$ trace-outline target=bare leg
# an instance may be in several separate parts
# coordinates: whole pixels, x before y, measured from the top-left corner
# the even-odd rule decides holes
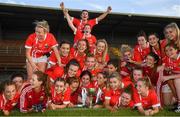
[[[180,83],[180,78],[176,79],[174,79],[174,84],[176,89],[178,101],[179,106],[180,104],[180,85],[179,87]]]
[[[174,80],[168,80],[167,82],[172,92],[173,96],[177,99],[177,95],[175,86],[174,85]]]
[[[33,70],[31,64],[28,62],[26,62],[27,68],[27,81],[28,81],[32,78]]]
[[[37,62],[38,69],[43,72],[45,72],[47,65],[47,63],[45,62],[39,62],[38,64]]]

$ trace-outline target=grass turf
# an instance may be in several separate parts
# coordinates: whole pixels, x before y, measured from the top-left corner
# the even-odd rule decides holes
[[[12,112],[10,115],[13,116],[140,116],[140,115],[137,111],[128,109],[123,109],[119,110],[116,112],[111,112],[106,109],[95,109],[79,108],[68,108],[70,109],[66,108],[68,109],[51,110],[46,110],[46,112],[42,113],[38,112],[40,113],[34,113],[36,112],[31,113],[27,113],[25,114],[21,113],[18,111],[17,110]],[[165,110],[161,110],[158,114],[155,115],[158,116],[180,116],[180,113],[176,113],[171,111],[168,111],[168,109],[163,109]],[[2,114],[2,113],[0,114],[1,116]]]

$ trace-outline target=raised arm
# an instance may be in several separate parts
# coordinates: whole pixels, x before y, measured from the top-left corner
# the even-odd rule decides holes
[[[69,13],[68,15],[68,10],[66,9],[64,9],[64,14],[67,20],[69,27],[74,31],[72,32],[76,33],[77,29],[73,24],[71,19],[70,18]]]
[[[66,17],[65,14],[65,9],[66,9],[63,1],[62,3],[61,1],[60,6],[60,10],[61,8],[63,12],[65,17]],[[73,19],[69,14],[68,12],[67,14],[70,18],[71,22]]]
[[[107,12],[105,12],[98,17],[97,18],[98,22],[102,20],[110,13],[112,9],[111,6],[108,6],[107,10],[105,11]]]

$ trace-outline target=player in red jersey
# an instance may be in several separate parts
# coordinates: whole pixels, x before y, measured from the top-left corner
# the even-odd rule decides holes
[[[109,83],[110,87],[107,87],[107,89],[105,93],[105,100],[104,104],[105,108],[109,109],[111,111],[116,111],[117,107],[116,109],[119,100],[119,96],[120,97],[122,93],[122,89],[124,86],[122,85],[121,78],[117,72],[116,72],[111,75],[109,81],[110,79]]]
[[[62,67],[65,67],[66,65],[73,57],[70,53],[70,49],[71,47],[69,42],[67,41],[62,41],[59,46],[59,54],[61,59]],[[58,63],[57,59],[54,52],[52,52],[49,58],[49,62],[51,65],[52,66],[59,64]]]
[[[143,78],[144,77],[143,70],[141,67],[135,67],[132,72],[132,76],[131,79],[134,83],[135,85],[137,83],[138,79]]]
[[[152,52],[147,55],[145,65],[143,66],[143,70],[144,76],[148,76],[149,77],[151,82],[154,87],[155,88],[156,88],[158,79],[159,78],[159,74],[157,70],[159,58],[159,56]]]
[[[58,60],[58,64],[61,65],[61,61],[58,52],[59,54],[57,47],[58,45],[54,36],[50,33],[49,32],[49,26],[47,21],[43,20],[43,21],[36,22],[35,33],[31,34],[26,41],[25,46],[26,50],[27,66],[28,79],[29,81],[31,77],[32,79],[32,75],[33,71],[40,71],[44,72],[46,68],[47,62],[47,54],[49,54],[49,52],[54,51],[57,59]]]
[[[75,59],[79,62],[81,70],[84,66],[84,63],[86,59],[87,54],[89,53],[89,45],[87,41],[88,40],[82,39],[84,40],[79,40],[77,44],[77,47],[76,48],[72,48],[71,51],[71,53],[74,58]]]
[[[164,34],[166,39],[163,41],[165,41],[165,45],[169,44],[167,43],[174,44],[178,47],[178,50],[180,50],[180,30],[177,24],[173,22],[173,23],[168,24],[164,29]]]
[[[79,77],[81,73],[80,66],[77,60],[75,59],[71,59],[68,63],[65,68],[63,68],[58,66],[54,66],[54,67],[47,70],[46,73],[46,75],[47,73],[49,77],[51,82],[53,83],[58,77],[65,79],[63,80],[68,80],[69,77]]]
[[[97,64],[96,58],[93,56],[95,55],[89,54],[88,55],[86,58],[84,68],[83,67],[82,71],[89,70],[87,71],[91,72],[92,77],[91,81],[94,83],[96,83],[97,79],[96,77],[98,72],[103,71],[100,69],[98,69]]]
[[[180,56],[177,46],[172,44],[168,44],[165,48],[165,53],[166,51],[167,56],[163,61],[164,67],[165,67],[164,69],[169,77],[170,75],[171,77],[172,78],[161,77],[163,82],[167,81],[168,84],[171,89],[173,94],[175,98],[177,98],[178,103],[177,110],[176,108],[175,112],[180,112],[180,92],[179,94],[180,90],[179,86],[180,82],[180,79],[175,76],[173,79],[173,75],[177,75],[180,74]]]
[[[165,52],[163,50],[165,49],[162,49],[166,46],[164,46],[162,41],[159,40],[159,37],[157,33],[150,33],[148,37],[148,41],[150,45],[150,49],[152,53],[153,52],[158,55],[160,60],[159,63],[160,64],[162,64],[162,60],[165,56]]]
[[[44,112],[46,108],[47,100],[49,94],[49,90],[47,84],[48,83],[47,79],[47,75],[40,71],[35,71],[33,74],[29,84],[26,85],[21,92],[20,97],[20,112],[24,113],[33,112],[31,111],[40,112]]]
[[[12,74],[11,78],[10,78],[12,82],[14,82],[16,86],[17,92],[21,93],[22,90],[25,85],[27,85],[26,78],[25,79],[25,74],[24,74],[20,72],[14,72],[16,73]]]
[[[70,77],[67,82],[69,85],[69,87],[71,91],[70,99],[70,103],[69,103],[68,107],[76,107],[79,102],[79,96],[81,92],[80,93],[80,88],[79,87],[80,83],[78,79],[79,78],[74,77]]]
[[[10,115],[10,111],[14,109],[13,108],[17,105],[19,98],[19,94],[16,89],[16,87],[14,83],[10,81],[5,81],[3,84],[3,91],[1,95],[0,96],[0,110],[2,110],[3,114],[7,116],[8,115]]]
[[[89,94],[89,89],[91,88],[95,88],[94,84],[91,82],[92,76],[91,72],[90,72],[87,70],[86,70],[82,72],[80,76],[80,83],[81,97],[80,96],[82,104],[84,106],[89,106],[90,104],[90,98],[88,94]]]
[[[67,86],[65,86],[66,84],[65,80],[61,78],[57,78],[54,82],[54,86],[51,87],[51,98],[48,102],[48,107],[53,110],[58,109],[66,108],[70,102],[71,89],[65,87]]]
[[[149,115],[151,116],[159,112],[160,103],[158,99],[157,95],[154,89],[152,88],[151,87],[150,83],[148,78],[143,78],[145,79],[139,79],[137,82],[137,87],[136,87],[138,91],[139,95],[140,101],[139,105],[136,105],[138,109],[139,112],[144,115]]]
[[[145,62],[145,59],[148,54],[149,54],[150,50],[149,43],[147,42],[147,38],[145,32],[142,31],[138,33],[137,38],[138,43],[134,48],[134,61],[139,62],[141,64]]]
[[[107,63],[107,65],[104,69],[105,73],[106,71],[108,76],[106,77],[111,76],[112,73],[117,72],[118,68],[118,61],[114,60],[109,60]]]
[[[120,52],[121,50],[122,56],[120,59],[120,67],[119,65],[120,70],[120,74],[123,78],[124,77],[130,76],[130,75],[132,71],[135,66],[140,66],[140,64],[136,61],[134,60],[133,56],[133,52],[132,48],[128,45],[122,44],[121,47]]]
[[[108,53],[108,45],[106,40],[104,39],[99,39],[96,44],[96,48],[93,53],[97,61],[99,69],[103,69],[107,64],[107,63],[109,60],[110,59]]]
[[[83,31],[79,30],[75,27],[70,19],[69,14],[68,16],[68,12],[66,9],[64,13],[67,19],[68,23],[70,27],[73,31],[75,36],[74,37],[74,47],[78,46],[77,45],[77,43],[79,40],[86,39],[88,41],[90,49],[92,52],[94,50],[96,42],[96,37],[95,36],[91,34],[91,25],[89,24],[85,24],[84,29],[83,27]]]
[[[97,80],[96,93],[95,100],[95,104],[93,108],[102,108],[103,106],[103,104],[105,100],[105,94],[107,87],[107,73],[105,72],[99,72],[97,75]]]
[[[98,22],[105,18],[111,11],[113,9],[109,6],[107,9],[107,11],[98,17],[94,19],[90,19],[89,21],[89,14],[87,10],[82,10],[81,17],[81,19],[79,19],[72,17],[71,19],[73,23],[76,27],[78,30],[83,31],[81,30],[85,28],[83,27],[87,24],[91,24],[90,25],[92,29],[94,25],[98,24]],[[60,7],[64,12],[65,8],[63,1],[61,4],[60,2]]]
[[[124,108],[133,108],[134,107],[134,103],[132,93],[131,87],[130,86],[126,88],[125,88],[123,92],[122,93],[122,94],[119,99],[119,101],[117,107],[118,109],[121,108],[119,109]]]

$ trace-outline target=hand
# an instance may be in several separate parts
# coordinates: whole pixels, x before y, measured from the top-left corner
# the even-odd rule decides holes
[[[51,110],[55,110],[56,109],[54,104],[52,102],[51,104],[50,102],[49,107]]]
[[[154,111],[152,109],[150,112],[149,110],[149,115],[154,115]]]
[[[125,67],[127,63],[124,61],[121,62],[121,67]]]
[[[3,110],[3,114],[6,116],[7,116],[11,113],[7,110]]]
[[[111,112],[117,112],[117,109],[113,107],[113,108],[110,109]]]
[[[67,14],[68,13],[68,9],[64,9],[64,13]]]
[[[44,108],[40,111],[43,113],[44,113],[46,109]]]
[[[127,62],[131,63],[135,63],[134,62],[130,57],[129,59],[128,57]]]
[[[64,4],[64,2],[62,2],[60,3],[60,7],[63,11],[65,9]]]
[[[108,5],[107,12],[110,13],[112,9],[110,5],[109,7]]]
[[[147,110],[144,112],[145,116],[149,116],[150,114],[148,110]]]
[[[154,110],[150,109],[147,109],[149,110],[145,110],[145,115],[149,116],[150,115],[154,112],[151,112]]]
[[[73,103],[69,103],[68,106],[69,107],[71,108],[75,106],[74,105]]]

